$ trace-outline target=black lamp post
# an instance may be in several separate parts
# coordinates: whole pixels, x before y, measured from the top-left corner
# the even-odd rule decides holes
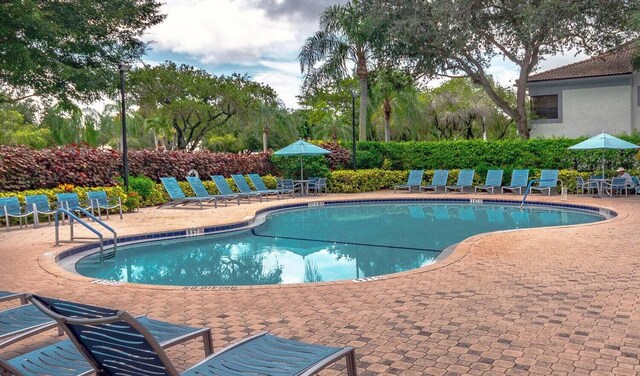
[[[125,72],[129,70],[131,66],[125,63],[119,63],[118,67],[120,75],[121,106],[122,132],[122,151],[123,173],[123,179],[125,187],[125,191],[128,193],[129,189],[128,174],[128,149],[127,142],[126,119],[125,94]]]
[[[353,170],[356,171],[356,132],[355,121],[356,117],[355,112],[355,101],[357,96],[357,92],[352,90],[351,92],[352,100],[352,158]]]

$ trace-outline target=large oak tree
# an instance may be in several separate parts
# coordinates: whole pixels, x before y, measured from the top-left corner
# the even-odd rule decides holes
[[[253,111],[262,104],[273,104],[277,102],[277,96],[272,88],[250,80],[245,76],[237,75],[216,77],[203,70],[186,65],[179,66],[172,62],[167,62],[158,66],[152,67],[147,65],[131,72],[129,90],[136,99],[145,117],[160,117],[169,122],[175,131],[178,149],[195,150],[210,131],[225,124],[234,116],[249,111]]]
[[[520,137],[529,138],[530,132],[528,125],[526,81],[545,55],[561,53],[571,50],[589,53],[596,53],[616,46],[632,36],[628,33],[628,20],[639,5],[638,0],[581,0],[577,1],[557,0],[366,0],[365,5],[371,17],[375,17],[386,30],[385,37],[378,47],[388,59],[397,63],[402,61],[430,69],[435,65],[442,74],[461,74],[470,77],[474,83],[481,85],[496,105],[516,122]],[[514,63],[519,69],[516,85],[516,105],[511,105],[500,96],[487,73],[491,60],[497,56]]]
[[[40,0],[0,0],[0,83],[9,94],[0,95],[0,102],[15,102],[31,96],[52,97],[62,101],[75,100],[92,101],[114,88],[118,62],[138,60],[145,50],[145,44],[140,38],[145,30],[163,20],[164,16],[159,13],[161,4],[155,0],[110,0],[106,1],[84,0],[62,1]]]

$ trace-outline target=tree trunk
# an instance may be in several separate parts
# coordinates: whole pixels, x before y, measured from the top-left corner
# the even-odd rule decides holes
[[[359,81],[360,91],[359,119],[359,141],[367,141],[367,114],[368,92],[368,85],[366,76],[364,77],[360,77]]]
[[[528,75],[527,71],[527,67],[521,67],[520,77],[517,81],[516,113],[514,118],[517,128],[519,136],[525,140],[530,138],[530,133],[527,114],[526,107],[526,82]]]
[[[269,129],[266,127],[264,127],[263,130],[262,138],[263,146],[263,152],[266,153],[268,148],[268,137]]]
[[[383,106],[385,121],[385,142],[390,142],[391,138],[390,121],[391,115],[392,113],[391,102],[390,98],[385,98]]]

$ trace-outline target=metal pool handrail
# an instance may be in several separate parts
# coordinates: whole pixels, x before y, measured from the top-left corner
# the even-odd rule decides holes
[[[563,181],[560,179],[547,179],[541,180],[543,179],[532,179],[528,184],[525,190],[525,194],[524,194],[520,207],[521,210],[523,208],[527,197],[530,192],[533,183],[539,182],[556,181],[556,180],[560,182],[561,186],[561,193],[564,188]]]
[[[70,241],[74,241],[74,239],[82,239],[84,238],[74,237],[73,224],[74,220],[82,225],[97,236],[100,242],[100,262],[107,258],[111,258],[114,257],[117,249],[117,234],[115,230],[103,222],[103,221],[87,211],[81,208],[76,208],[75,210],[85,215],[89,218],[98,223],[113,234],[113,251],[105,255],[104,252],[104,238],[101,232],[100,232],[94,227],[74,214],[71,210],[60,208],[55,212],[55,245],[60,246],[59,229],[59,218],[61,213],[64,219],[64,215],[69,216],[70,234]]]

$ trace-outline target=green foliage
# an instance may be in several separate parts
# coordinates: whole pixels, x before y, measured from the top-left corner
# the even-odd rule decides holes
[[[285,178],[300,179],[301,157],[302,160],[304,179],[312,176],[329,176],[329,169],[327,159],[323,156],[302,156],[304,157],[294,156],[281,157],[279,156],[271,156],[271,160],[277,172]]]
[[[20,145],[24,145],[39,149],[46,147],[50,143],[51,137],[50,131],[25,122],[24,116],[18,111],[11,109],[0,109],[0,144],[16,146]]]
[[[349,170],[342,170],[332,172],[327,184],[329,193],[356,193],[373,191],[393,188],[394,185],[402,184],[407,181],[408,171],[393,171],[377,169],[369,169],[367,170],[359,170],[355,171]]]
[[[584,139],[554,138],[556,139],[547,139],[483,141],[479,140],[456,141],[387,143],[375,142],[358,142],[357,147],[357,163],[360,168],[382,168],[384,162],[385,168],[404,170],[417,169],[438,169],[473,168],[483,172],[494,167],[509,171],[515,168],[556,169],[574,169],[582,171],[596,171],[599,167],[604,153],[606,167],[612,169],[618,166],[633,168],[636,164],[634,150],[593,150],[568,150],[569,146],[576,144]],[[630,136],[619,136],[625,140],[638,144],[640,140],[640,134],[636,133]]]
[[[431,75],[436,71],[447,74],[464,74],[483,87],[498,107],[517,124],[519,135],[524,138],[529,138],[526,92],[527,78],[536,68],[544,55],[556,54],[574,49],[588,53],[597,52],[614,47],[633,35],[629,32],[627,22],[631,15],[637,11],[637,1],[620,0],[542,1],[486,1],[464,0],[459,1],[441,0],[426,1],[418,0],[374,0],[362,2],[366,13],[381,29],[375,45],[387,61],[402,61],[404,65],[418,67],[414,74],[420,76]],[[508,60],[519,67],[519,78],[516,82],[517,101],[508,104],[499,94],[500,89],[492,82],[486,72],[492,61],[497,58]]]
[[[151,179],[145,176],[135,176],[129,178],[129,186],[130,190],[134,192],[138,195],[140,200],[145,203],[152,200],[153,191],[155,187],[155,182]]]
[[[32,0],[28,1],[0,1],[0,65],[2,69],[0,84],[11,87],[15,94],[4,96],[5,101],[16,101],[24,97],[27,92],[46,97],[51,96],[67,102],[73,99],[85,101],[99,99],[101,95],[115,88],[114,79],[117,75],[117,64],[122,61],[134,61],[144,54],[146,44],[140,38],[146,29],[161,22],[165,18],[160,13],[161,3],[154,0],[86,1],[59,1]]]
[[[130,73],[130,91],[138,98],[142,113],[149,117],[160,117],[173,126],[175,133],[177,149],[194,151],[211,131],[224,125],[234,116],[255,109],[259,102],[274,103],[277,97],[274,91],[269,87],[250,80],[245,76],[236,75],[216,77],[203,70],[186,65],[179,66],[171,61],[157,66],[146,65]]]

